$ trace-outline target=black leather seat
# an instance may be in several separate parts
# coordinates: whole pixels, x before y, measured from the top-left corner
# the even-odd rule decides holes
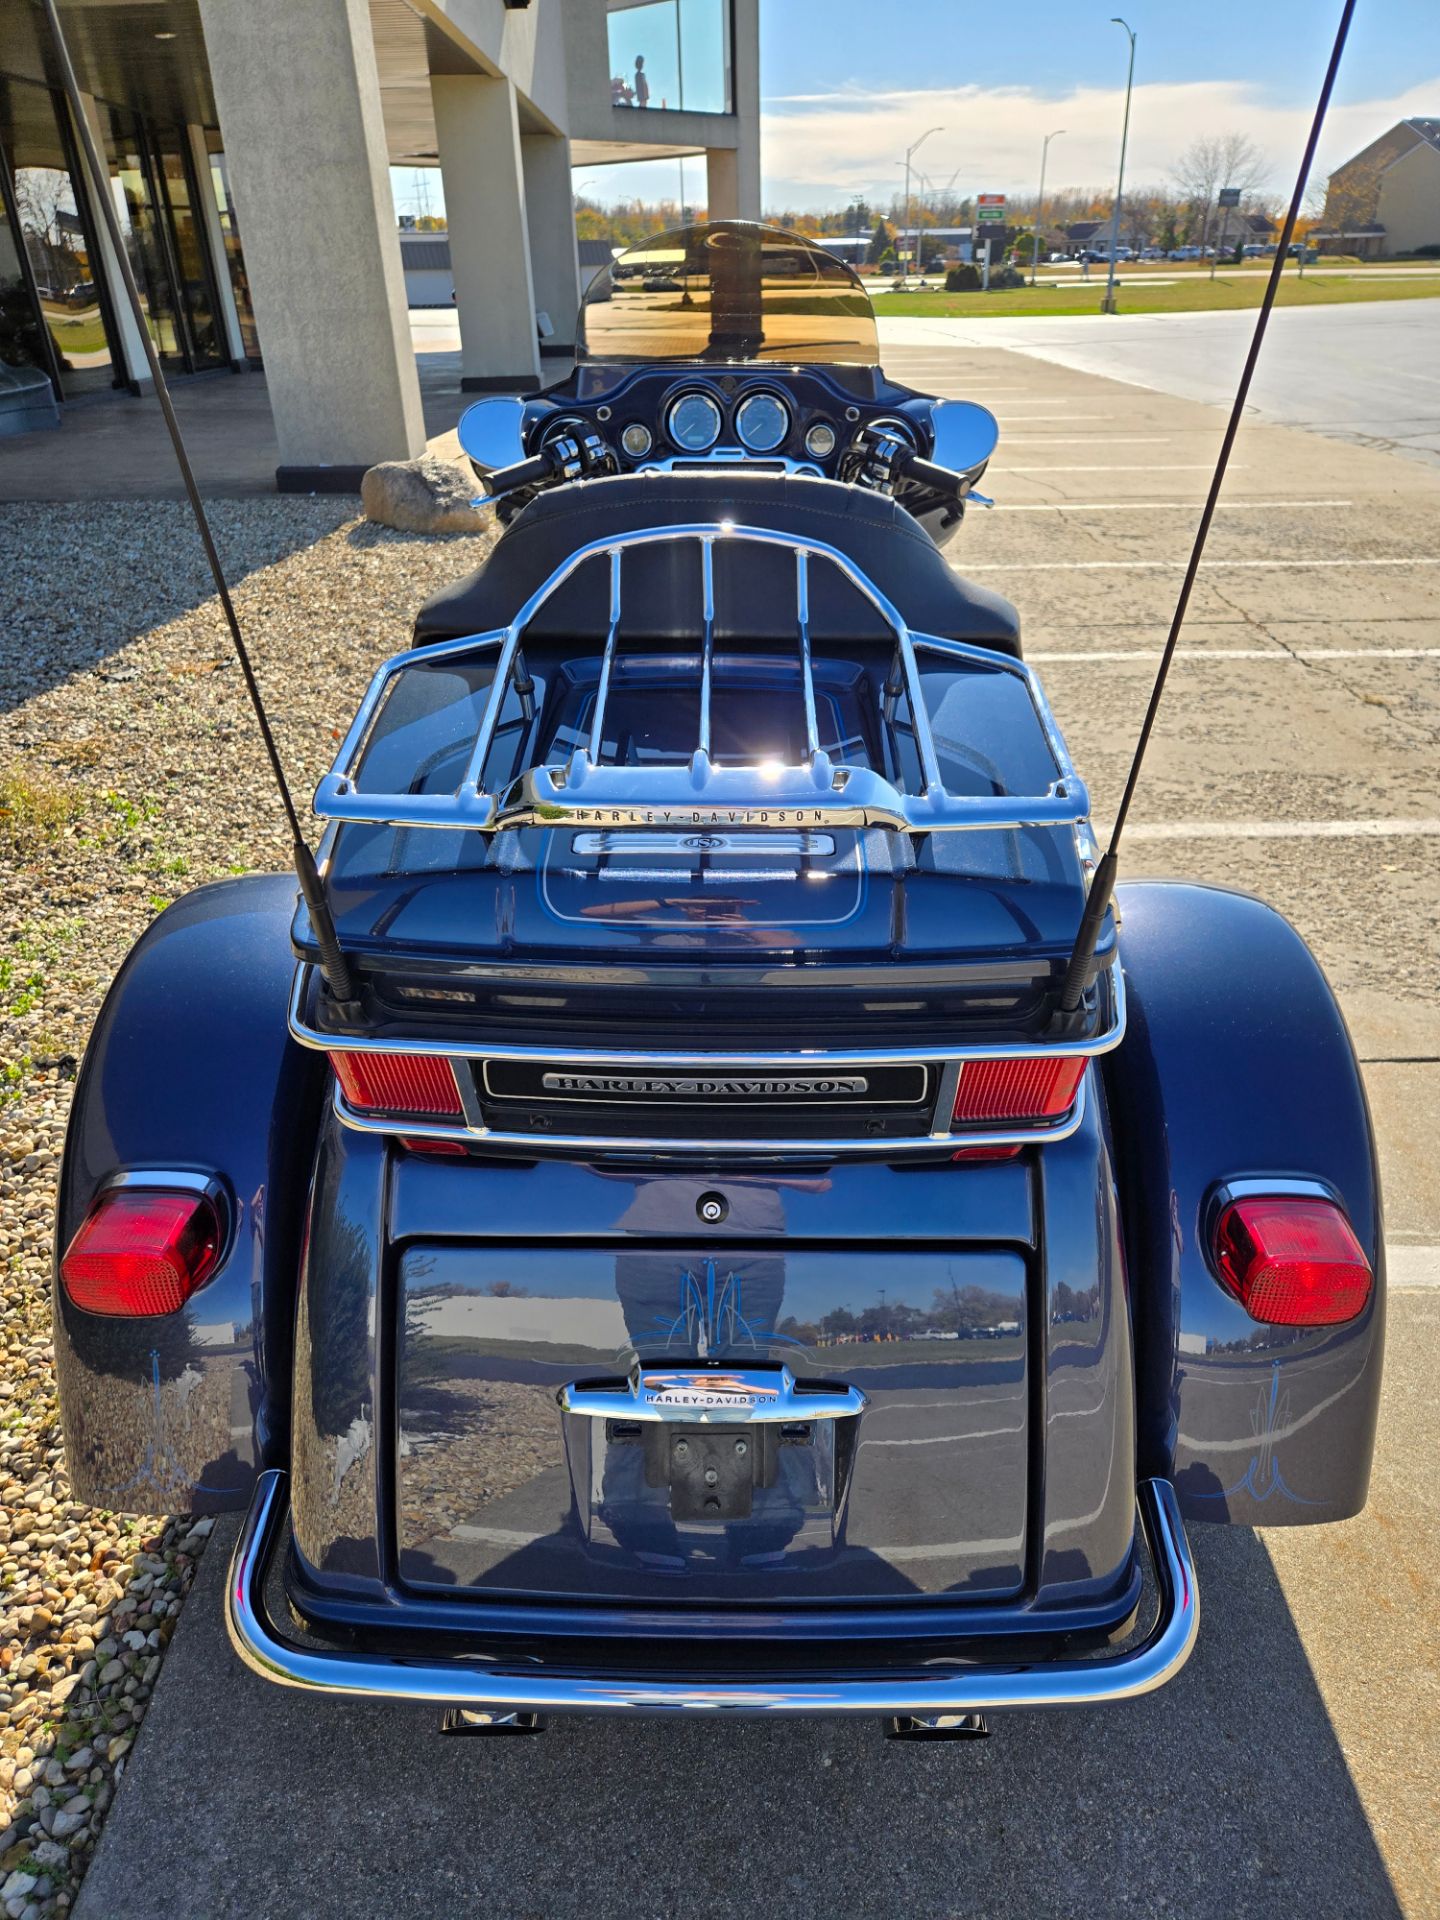
[[[822,479],[789,475],[700,471],[619,476],[586,481],[539,495],[515,518],[479,571],[428,599],[415,621],[417,645],[502,628],[576,548],[615,534],[655,526],[731,521],[826,543],[848,556],[896,608],[911,629],[1020,656],[1018,614],[1003,597],[959,578],[920,526],[889,497]],[[722,540],[715,547],[715,633],[717,640],[782,638],[795,632],[795,562],[786,550]],[[623,633],[637,638],[694,639],[701,608],[699,544],[681,541],[630,551],[622,562]],[[604,638],[609,618],[608,560],[601,554],[588,561],[547,601],[529,629],[537,637]],[[810,568],[811,633],[824,640],[883,638],[888,629],[873,607],[832,567],[818,560]]]

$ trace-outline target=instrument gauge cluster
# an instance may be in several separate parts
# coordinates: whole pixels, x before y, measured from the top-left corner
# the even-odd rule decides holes
[[[791,420],[790,409],[779,396],[767,391],[752,392],[742,399],[735,413],[735,431],[739,440],[749,451],[759,454],[772,454],[783,445],[790,432]]]
[[[843,477],[849,450],[867,428],[898,439],[920,452],[922,431],[891,404],[856,405],[844,388],[802,369],[742,374],[697,369],[688,371],[654,369],[600,390],[590,423],[560,406],[542,424],[535,438],[544,446],[562,434],[598,436],[612,451],[615,465],[621,472],[701,464],[734,464]]]
[[[724,423],[720,407],[713,397],[707,392],[692,390],[680,394],[670,402],[665,414],[665,430],[672,442],[685,453],[700,454],[708,452],[720,438]]]

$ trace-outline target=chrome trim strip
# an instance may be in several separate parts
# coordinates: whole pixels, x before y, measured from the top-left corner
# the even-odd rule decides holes
[[[308,962],[297,965],[289,1006],[289,1031],[298,1044],[320,1051],[356,1051],[537,1062],[582,1068],[628,1068],[638,1072],[684,1069],[693,1071],[814,1072],[840,1068],[1043,1056],[1047,1058],[1096,1057],[1117,1048],[1125,1036],[1127,1015],[1124,973],[1117,960],[1102,977],[1109,982],[1109,1024],[1095,1038],[1042,1044],[924,1043],[898,1047],[755,1049],[743,1051],[707,1050],[596,1049],[562,1044],[528,1045],[462,1039],[390,1038],[325,1033],[307,1024],[302,1012],[313,971]]]
[[[672,1134],[617,1136],[514,1131],[362,1114],[349,1107],[336,1083],[332,1108],[342,1124],[357,1132],[459,1142],[479,1149],[516,1148],[531,1156],[562,1154],[582,1159],[601,1153],[639,1158],[713,1162],[752,1156],[812,1161],[864,1156],[894,1160],[961,1149],[1051,1144],[1071,1137],[1082,1126],[1088,1101],[1084,1079],[1071,1111],[1049,1126],[973,1128],[962,1133],[915,1133],[876,1138],[851,1136],[831,1138],[805,1136],[776,1139],[757,1137],[714,1139]]]
[[[564,1049],[456,1041],[377,1039],[324,1034],[305,1023],[300,1013],[310,969],[297,966],[289,1013],[291,1037],[308,1049],[438,1055],[453,1059],[512,1060],[582,1068],[625,1068],[640,1072],[676,1069],[693,1071],[806,1072],[896,1064],[940,1065],[940,1085],[929,1133],[881,1137],[745,1137],[713,1141],[686,1135],[621,1136],[519,1131],[363,1114],[350,1107],[336,1081],[332,1104],[338,1120],[356,1132],[453,1141],[479,1148],[518,1148],[531,1153],[589,1155],[600,1151],[646,1158],[719,1159],[736,1156],[840,1159],[859,1155],[897,1158],[977,1147],[1047,1144],[1068,1138],[1078,1130],[1086,1113],[1088,1076],[1083,1076],[1071,1111],[1047,1126],[969,1128],[956,1133],[940,1123],[946,1083],[953,1103],[955,1081],[948,1076],[967,1060],[1037,1056],[1094,1058],[1119,1046],[1125,1032],[1126,1012],[1123,973],[1117,964],[1110,968],[1112,1018],[1109,1027],[1093,1040],[1042,1047],[968,1045],[858,1050],[688,1054]]]
[[[857,1417],[865,1411],[869,1398],[851,1384],[807,1392],[788,1367],[710,1370],[682,1361],[662,1367],[637,1364],[627,1385],[619,1389],[606,1382],[571,1381],[559,1389],[555,1399],[563,1412],[586,1417],[657,1423],[732,1425],[795,1423]]]
[[[287,1639],[266,1610],[265,1583],[288,1513],[285,1472],[272,1469],[261,1473],[228,1569],[225,1621],[234,1650],[252,1671],[277,1684],[334,1695],[416,1700],[502,1712],[566,1712],[600,1714],[731,1714],[774,1717],[928,1715],[1056,1706],[1086,1706],[1141,1697],[1173,1680],[1193,1650],[1200,1620],[1195,1568],[1170,1481],[1146,1480],[1137,1485],[1137,1519],[1153,1563],[1159,1602],[1155,1623],[1135,1647],[1091,1659],[1044,1661],[1022,1658],[994,1666],[932,1664],[880,1673],[865,1670],[795,1678],[685,1670],[629,1674],[602,1666],[554,1665],[513,1657],[499,1639],[452,1658],[307,1648]]]

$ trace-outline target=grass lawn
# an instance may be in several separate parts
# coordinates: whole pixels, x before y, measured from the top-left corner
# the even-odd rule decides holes
[[[1095,266],[1089,285],[1053,286],[952,294],[941,291],[889,294],[874,290],[876,316],[901,315],[944,317],[1074,316],[1098,313],[1105,288],[1105,271]],[[1259,308],[1266,283],[1264,275],[1227,277],[1222,269],[1212,283],[1207,274],[1191,274],[1169,285],[1147,286],[1138,275],[1117,275],[1116,309],[1122,313],[1171,313]],[[1367,277],[1363,270],[1351,275],[1299,276],[1288,268],[1276,299],[1279,306],[1307,307],[1440,296],[1439,269],[1383,279]]]

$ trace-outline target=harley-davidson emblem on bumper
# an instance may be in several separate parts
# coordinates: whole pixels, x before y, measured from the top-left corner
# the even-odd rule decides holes
[[[653,1099],[737,1098],[759,1099],[776,1097],[830,1099],[864,1095],[870,1083],[864,1075],[816,1077],[753,1077],[745,1076],[666,1077],[644,1075],[546,1072],[541,1083],[545,1092],[574,1096]]]

